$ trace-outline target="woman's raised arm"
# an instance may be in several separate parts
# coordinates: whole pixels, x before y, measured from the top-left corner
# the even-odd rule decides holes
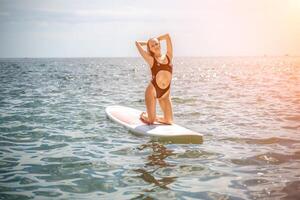
[[[148,52],[147,51],[143,49],[142,45],[147,45],[147,42],[143,41],[136,41],[135,43],[137,47],[139,52],[144,59],[145,59],[147,63],[151,65],[152,59]]]
[[[156,38],[160,41],[162,40],[166,40],[167,48],[167,54],[172,61],[173,55],[173,49],[171,39],[169,34],[168,33],[163,35],[162,35]]]

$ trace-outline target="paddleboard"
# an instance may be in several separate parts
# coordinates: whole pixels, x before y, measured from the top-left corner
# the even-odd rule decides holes
[[[140,120],[140,115],[143,111],[136,109],[132,108],[118,105],[115,105],[106,107],[105,111],[108,118],[117,123],[125,127],[135,134],[138,135],[151,137],[152,140],[156,141],[160,141],[174,143],[180,143],[189,144],[187,143],[201,144],[203,141],[203,135],[199,133],[186,128],[176,124],[169,125],[156,122],[153,124],[149,125],[145,123]]]

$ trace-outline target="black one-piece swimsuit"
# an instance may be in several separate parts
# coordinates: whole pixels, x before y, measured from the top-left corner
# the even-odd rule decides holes
[[[151,69],[152,75],[152,79],[151,81],[155,88],[156,92],[156,97],[159,98],[162,96],[170,89],[171,81],[170,82],[168,86],[164,89],[162,89],[157,85],[156,78],[157,73],[161,70],[165,70],[170,72],[172,75],[172,71],[173,67],[172,64],[171,64],[168,56],[166,55],[168,62],[166,64],[158,63],[154,57],[154,61],[153,65]]]

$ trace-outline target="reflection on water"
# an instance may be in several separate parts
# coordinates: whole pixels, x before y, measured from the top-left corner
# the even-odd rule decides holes
[[[152,143],[144,144],[137,148],[137,149],[142,150],[146,149],[144,148],[148,148],[152,149],[153,153],[152,154],[148,156],[148,163],[146,163],[146,166],[156,166],[163,167],[172,166],[172,165],[167,163],[165,160],[168,156],[175,155],[172,150],[168,150],[163,144],[157,143],[153,142],[155,143]]]
[[[164,189],[168,189],[167,185],[175,181],[176,177],[175,176],[171,176],[159,178],[155,178],[154,174],[157,169],[161,169],[166,167],[170,167],[175,166],[170,164],[166,161],[165,160],[168,156],[173,155],[172,150],[168,150],[163,144],[155,143],[150,143],[142,145],[141,146],[136,149],[138,149],[142,151],[146,148],[148,148],[152,149],[153,153],[152,154],[147,156],[147,160],[150,161],[146,163],[144,168],[138,169],[134,171],[141,173],[141,178],[148,183],[152,183],[156,186],[160,187]],[[147,192],[149,192],[153,191],[153,189],[151,190],[147,190]],[[150,170],[148,167],[150,167],[151,166]]]
[[[104,110],[106,106],[118,104],[145,110],[144,99],[144,91],[150,79],[150,70],[140,58],[116,58],[0,59],[0,199],[187,199],[299,199],[300,183],[300,57],[225,57],[223,58],[175,58],[172,88],[174,119],[176,123],[204,134],[204,144],[170,144],[166,142],[151,142],[149,138],[136,136],[106,118]]]

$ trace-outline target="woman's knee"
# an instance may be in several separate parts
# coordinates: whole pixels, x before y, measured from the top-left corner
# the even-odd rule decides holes
[[[173,118],[171,117],[165,117],[165,119],[164,119],[167,124],[172,124],[173,122]]]

